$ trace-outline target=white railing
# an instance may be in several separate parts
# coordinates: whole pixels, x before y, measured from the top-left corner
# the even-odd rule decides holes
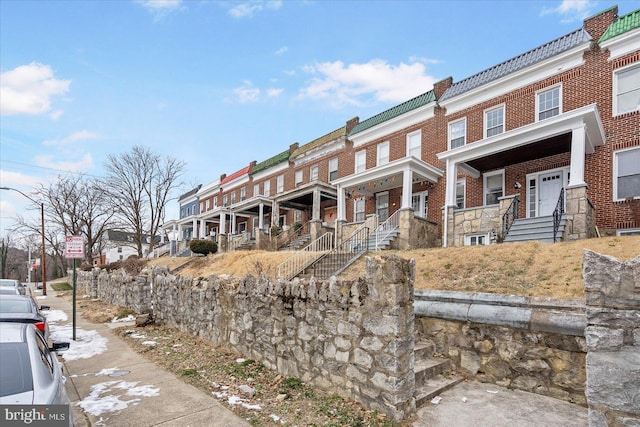
[[[229,252],[233,252],[237,250],[238,246],[240,246],[245,240],[244,238],[243,240],[243,235],[229,235],[227,243],[227,251]]]
[[[147,259],[152,259],[157,258],[169,252],[170,250],[171,244],[170,242],[158,247],[155,247],[152,251],[152,252],[147,255]]]
[[[380,243],[384,241],[391,233],[399,228],[400,210],[398,210],[391,215],[387,220],[377,226],[373,232],[375,236],[375,247],[370,249],[376,251],[380,250]]]
[[[288,280],[294,277],[315,261],[325,254],[333,249],[333,233],[325,233],[324,235],[312,242],[304,248],[296,253],[284,262],[278,265],[278,277],[283,277]]]

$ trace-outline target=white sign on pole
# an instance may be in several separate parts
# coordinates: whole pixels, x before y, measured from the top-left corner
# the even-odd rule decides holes
[[[66,236],[66,240],[65,255],[66,258],[75,258],[84,259],[84,240],[82,236]]]

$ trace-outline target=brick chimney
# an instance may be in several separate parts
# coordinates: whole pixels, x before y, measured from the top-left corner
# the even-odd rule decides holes
[[[436,98],[436,99],[440,99],[441,97],[448,88],[452,86],[453,81],[452,77],[448,77],[434,84],[434,91]]]
[[[583,28],[593,37],[594,41],[599,40],[609,26],[617,20],[618,16],[618,8],[617,5],[610,8],[584,20]]]
[[[299,148],[299,144],[300,143],[296,142],[292,144],[291,144],[289,149],[290,153],[292,153]]]
[[[359,117],[355,116],[357,117],[355,117],[351,119],[346,122],[346,132],[348,135],[359,122]]]

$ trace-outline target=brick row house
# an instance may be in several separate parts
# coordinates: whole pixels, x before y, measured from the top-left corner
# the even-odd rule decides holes
[[[221,249],[238,246],[228,244],[233,240],[255,241],[255,248],[274,249],[273,231],[294,228],[315,239],[330,231],[339,243],[361,226],[394,228],[398,232],[390,246],[398,249],[485,244],[531,239],[553,241],[619,234],[640,234],[640,10],[618,18],[616,6],[584,21],[583,27],[456,83],[451,77],[436,83],[432,90],[365,120],[351,119],[342,127],[302,146],[296,143],[279,154],[184,194],[180,199],[181,219],[168,222],[164,229],[179,230],[178,240],[209,237],[222,242]]]

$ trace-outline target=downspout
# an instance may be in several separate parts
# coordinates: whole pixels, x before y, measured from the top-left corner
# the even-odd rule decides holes
[[[448,212],[447,205],[445,202],[444,209],[443,207],[445,213],[444,215],[445,221],[444,219],[443,236],[443,247],[447,248],[448,240]]]

